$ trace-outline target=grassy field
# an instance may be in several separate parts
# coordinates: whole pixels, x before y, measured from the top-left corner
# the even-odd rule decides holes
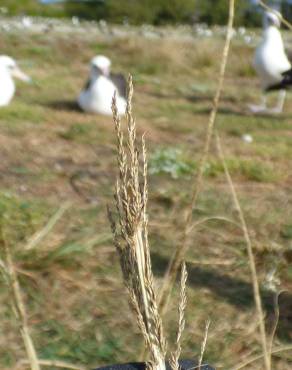
[[[2,226],[6,240],[13,252],[28,312],[32,335],[40,358],[64,360],[92,367],[112,363],[138,360],[144,344],[128,304],[106,214],[106,205],[111,204],[116,173],[114,128],[111,118],[80,113],[72,103],[87,78],[89,60],[97,53],[104,53],[112,59],[114,71],[133,74],[135,86],[134,108],[139,133],[146,132],[150,171],[149,228],[153,265],[158,287],[174,247],[179,244],[185,211],[189,201],[192,173],[196,170],[204,142],[207,120],[216,83],[223,37],[196,38],[192,40],[148,39],[141,36],[118,38],[87,33],[32,33],[28,31],[0,34],[0,51],[20,61],[22,69],[33,77],[35,85],[19,84],[13,103],[0,111],[0,206]],[[250,66],[253,48],[235,39],[232,46],[217,125],[222,136],[227,161],[236,186],[253,241],[269,332],[274,323],[273,289],[286,291],[280,296],[280,318],[274,344],[289,344],[292,338],[292,266],[292,197],[291,193],[292,123],[292,97],[288,96],[284,113],[279,116],[251,116],[246,105],[259,99],[257,81]],[[183,342],[183,358],[198,358],[206,321],[210,317],[211,322],[205,358],[219,369],[230,369],[248,357],[261,351],[246,252],[241,229],[228,220],[238,221],[221,164],[212,145],[211,155],[205,170],[205,183],[193,216],[198,225],[192,231],[187,259],[189,271],[187,321]],[[0,279],[0,369],[15,369],[18,361],[26,357],[20,335],[11,310],[9,293],[4,281]],[[70,207],[45,239],[32,249],[24,248],[35,233],[42,228],[59,207],[69,201]],[[177,291],[164,321],[171,344],[175,337]],[[291,369],[292,353],[284,352],[273,358],[273,369],[286,370]],[[252,134],[253,142],[248,144],[241,139],[244,134]],[[249,369],[263,369],[262,364],[254,363]]]

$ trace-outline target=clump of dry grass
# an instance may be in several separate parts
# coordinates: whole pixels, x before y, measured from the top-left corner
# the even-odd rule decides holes
[[[121,125],[121,120],[117,113],[116,100],[114,96],[112,107],[114,120],[118,141],[118,155],[119,177],[117,181],[115,196],[118,222],[114,221],[113,214],[109,212],[115,245],[119,254],[124,280],[129,292],[131,305],[137,317],[138,324],[151,355],[152,367],[161,370],[165,369],[166,342],[163,332],[161,319],[158,311],[156,295],[154,290],[153,277],[151,266],[148,240],[147,227],[148,220],[146,211],[147,201],[147,171],[146,152],[144,139],[142,136],[142,173],[140,173],[139,163],[139,154],[136,141],[136,129],[131,107],[133,91],[132,81],[129,77],[128,99],[126,113],[128,138],[125,145]],[[139,183],[142,178],[142,184]]]
[[[116,248],[119,254],[125,284],[129,292],[130,302],[137,319],[138,324],[150,353],[151,361],[147,367],[158,370],[165,370],[166,356],[166,340],[164,335],[161,317],[158,311],[158,306],[156,294],[154,288],[147,229],[148,225],[147,208],[148,189],[147,182],[147,170],[146,149],[143,135],[141,141],[141,161],[137,143],[135,121],[132,114],[132,104],[133,88],[131,75],[128,81],[128,96],[126,113],[127,129],[127,139],[125,140],[122,130],[121,123],[117,110],[115,96],[112,103],[113,116],[117,137],[119,177],[116,184],[115,197],[115,203],[117,215],[117,222],[114,216],[113,212],[109,210],[109,215]],[[181,277],[181,290],[179,306],[179,321],[175,351],[171,354],[169,363],[173,370],[179,370],[179,358],[181,351],[181,338],[185,325],[184,314],[186,306],[186,286],[187,274],[185,265],[183,263]]]

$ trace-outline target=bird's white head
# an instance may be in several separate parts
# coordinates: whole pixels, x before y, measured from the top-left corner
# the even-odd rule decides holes
[[[31,78],[22,71],[19,67],[14,59],[8,56],[4,55],[1,55],[3,56],[0,56],[0,69],[4,71],[10,75],[12,77],[17,78],[21,80],[26,82],[30,82],[31,80]]]
[[[105,56],[101,55],[97,55],[99,56],[95,56],[91,61],[91,69],[93,74],[98,75],[103,75],[107,77],[110,75],[110,71],[111,63],[110,59]]]
[[[26,82],[30,82],[31,80],[31,78],[22,71],[18,66],[14,59],[10,57],[5,55],[1,55],[0,58],[0,68],[3,72],[4,71],[9,74],[12,78],[14,77]]]
[[[271,26],[276,26],[274,27],[280,28],[281,22],[281,15],[278,11],[274,10],[276,11],[269,11],[265,12],[264,17],[264,28],[267,28]]]

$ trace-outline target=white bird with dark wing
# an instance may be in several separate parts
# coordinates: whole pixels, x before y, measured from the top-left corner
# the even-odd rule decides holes
[[[21,71],[14,59],[3,54],[0,58],[0,107],[8,105],[11,101],[15,93],[15,84],[13,78],[17,78],[26,82],[30,82],[31,81],[30,77],[25,74],[25,73]]]
[[[291,68],[291,64],[285,52],[283,40],[279,29],[281,16],[274,12],[266,12],[264,16],[264,24],[263,39],[255,52],[254,61],[254,67],[260,80],[263,91],[262,100],[262,105],[250,105],[250,110],[255,113],[267,112],[270,113],[281,113],[283,109],[286,93],[285,86],[280,85],[283,79],[283,77]],[[265,93],[276,89],[280,90],[276,107],[271,108],[267,108],[266,97]]]
[[[113,95],[116,91],[118,113],[121,115],[125,114],[126,106],[126,79],[120,74],[113,74],[110,72],[111,62],[106,56],[98,55],[91,60],[91,66],[90,77],[86,85],[78,97],[78,103],[81,109],[86,112],[108,115],[112,115],[111,107]]]

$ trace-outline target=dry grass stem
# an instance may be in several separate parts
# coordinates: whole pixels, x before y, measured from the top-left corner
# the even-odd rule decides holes
[[[27,250],[31,250],[37,246],[50,232],[63,215],[69,208],[72,204],[68,202],[64,204],[58,209],[58,210],[49,220],[45,226],[40,230],[35,233],[24,247],[24,250],[29,251]]]
[[[186,289],[187,273],[186,267],[185,263],[183,263],[181,269],[180,293],[180,297],[178,310],[179,314],[178,328],[176,340],[176,347],[173,353],[171,353],[170,360],[169,359],[170,366],[172,370],[179,370],[179,360],[181,353],[181,339],[185,326],[185,312],[187,301]]]
[[[289,29],[292,30],[292,26],[290,22],[285,19],[280,13],[271,7],[265,4],[263,1],[259,0],[258,4],[264,9],[267,11],[271,12],[275,14],[280,17],[281,22]]]
[[[256,355],[249,358],[240,364],[236,366],[233,366],[231,370],[240,370],[245,368],[251,364],[262,359],[265,356],[262,354],[258,355]],[[287,351],[292,351],[292,345],[288,345],[284,346],[280,346],[276,348],[274,348],[271,352],[272,355],[275,354]]]
[[[205,330],[204,338],[201,346],[201,350],[200,354],[199,363],[198,367],[199,369],[200,370],[202,365],[204,353],[206,348],[207,340],[208,336],[208,332],[210,324],[210,320],[208,319],[206,323]]]
[[[216,132],[216,144],[219,156],[223,166],[224,170],[230,189],[233,201],[241,224],[244,237],[247,249],[249,263],[252,281],[254,298],[259,322],[260,331],[262,348],[264,357],[264,365],[266,370],[270,370],[271,366],[268,348],[265,326],[265,319],[260,295],[260,291],[255,261],[252,244],[249,234],[246,222],[240,204],[237,193],[232,180],[223,152],[219,135]]]
[[[278,326],[280,314],[279,305],[279,296],[285,291],[279,291],[281,292],[277,292],[277,293],[275,296],[274,311],[275,309],[275,319],[272,330],[270,339],[269,348],[269,354],[270,362],[271,364],[272,358],[272,349],[274,340]]]
[[[136,137],[136,126],[132,114],[132,104],[133,88],[131,75],[128,81],[128,96],[126,113],[127,129],[127,139],[124,141],[121,125],[121,121],[117,111],[116,102],[116,97],[113,98],[112,108],[117,138],[119,177],[117,181],[115,194],[116,208],[118,221],[116,222],[113,213],[109,212],[115,245],[119,254],[124,280],[129,292],[131,304],[136,314],[138,324],[151,355],[152,368],[165,370],[166,343],[163,332],[161,319],[158,311],[156,295],[154,290],[153,277],[151,265],[147,230],[148,222],[146,210],[147,202],[147,168],[145,143],[143,136],[141,141],[142,151],[142,160],[141,169]]]
[[[217,221],[222,221],[227,223],[232,224],[236,226],[241,229],[241,225],[238,223],[226,217],[220,216],[212,216],[214,217],[209,217],[201,218],[201,219],[197,221],[192,223],[189,228],[188,233],[198,226],[207,222],[216,220]]]
[[[170,294],[178,273],[179,267],[183,260],[188,248],[188,240],[189,230],[192,223],[192,219],[193,209],[195,208],[198,196],[202,186],[203,176],[205,165],[208,158],[211,140],[215,123],[220,98],[222,90],[231,41],[233,32],[234,8],[234,0],[229,0],[229,16],[227,28],[225,44],[223,50],[217,87],[213,102],[212,108],[209,119],[203,153],[200,160],[198,171],[194,178],[190,202],[186,215],[185,224],[182,237],[182,243],[178,245],[173,256],[172,257],[161,288],[159,305],[163,314],[167,307]]]
[[[9,246],[7,244],[5,238],[3,234],[3,230],[0,230],[1,236],[0,234],[1,239],[0,242],[5,255],[5,262],[6,268],[2,271],[6,276],[6,280],[11,291],[13,311],[16,319],[19,324],[20,330],[21,335],[23,340],[30,366],[31,370],[40,370],[39,364],[36,351],[30,333],[27,321],[27,317],[25,307],[23,300],[19,282],[16,271],[14,267],[13,261]]]
[[[187,259],[186,262],[189,264],[193,265],[208,266],[230,266],[235,264],[236,260],[234,259],[227,260],[211,259],[206,261],[202,260]]]

